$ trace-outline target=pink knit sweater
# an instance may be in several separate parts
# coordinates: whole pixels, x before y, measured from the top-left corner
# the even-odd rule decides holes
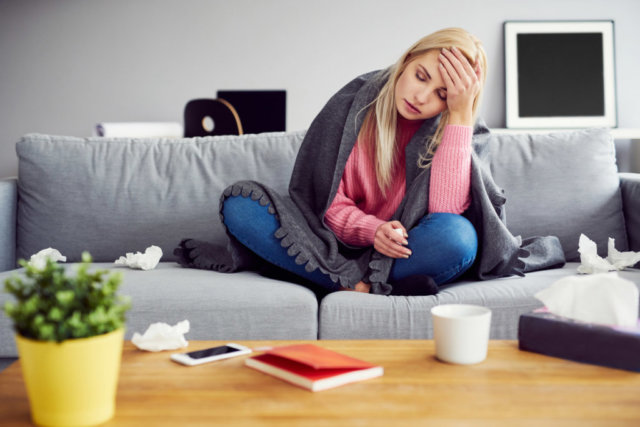
[[[401,148],[394,164],[392,183],[385,198],[379,189],[377,182],[375,168],[358,141],[348,159],[337,194],[325,216],[325,222],[341,241],[352,246],[366,246],[373,245],[376,229],[389,220],[398,207],[405,194],[405,148],[413,135],[421,125],[423,121],[411,121],[398,117],[397,142]],[[442,141],[432,160],[429,199],[429,212],[447,212],[461,214],[469,205],[471,150],[471,140],[473,131],[471,127],[449,125],[445,127]]]

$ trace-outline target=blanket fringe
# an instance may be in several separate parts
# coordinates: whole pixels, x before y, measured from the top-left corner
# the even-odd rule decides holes
[[[281,224],[279,228],[275,231],[274,236],[279,240],[282,247],[287,249],[287,254],[295,258],[295,263],[299,265],[304,265],[305,271],[311,273],[318,269],[335,283],[339,283],[341,286],[353,288],[355,284],[347,277],[330,272],[325,268],[320,266],[298,236],[285,226]],[[230,197],[235,197],[239,196],[248,197],[255,201],[259,201],[261,206],[268,206],[268,210],[270,214],[277,215],[275,208],[269,195],[265,193],[259,185],[250,181],[243,181],[234,184],[224,190],[220,198],[219,213],[220,220],[224,225],[224,217],[222,208],[225,200]],[[372,261],[369,265],[374,272],[370,277],[382,282],[386,281],[380,268],[382,265],[382,261]]]

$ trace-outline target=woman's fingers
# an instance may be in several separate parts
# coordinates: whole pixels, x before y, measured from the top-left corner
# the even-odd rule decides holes
[[[397,221],[392,221],[381,225],[376,232],[374,244],[375,249],[384,255],[394,258],[405,258],[411,255],[411,251],[403,245],[409,244],[406,238],[406,231],[402,225]]]
[[[441,63],[446,71],[449,82],[445,81],[445,84],[449,85],[450,84],[460,90],[468,89],[474,85],[478,79],[477,73],[476,72],[467,59],[455,46],[451,51],[447,49],[442,49],[440,56]],[[442,77],[447,80],[446,76]]]
[[[439,56],[441,68],[444,70],[443,77],[448,90],[455,88],[459,85],[460,79],[456,70],[450,59],[447,55],[446,49],[443,49]]]
[[[411,251],[407,248],[393,241],[389,240],[381,243],[380,247],[375,249],[379,252],[387,256],[394,258],[407,258],[411,255]]]
[[[473,101],[479,92],[481,87],[480,80],[481,82],[482,72],[477,62],[472,65],[468,59],[464,56],[460,50],[454,47],[450,50],[442,48],[439,58],[440,63],[439,70],[447,90],[447,107],[450,113],[462,114],[469,117],[472,113],[473,105]],[[468,119],[462,119],[461,123],[467,123]]]
[[[479,63],[477,62],[476,61],[475,67],[475,71],[478,82],[482,81],[482,69]]]
[[[441,60],[455,87],[459,88],[466,87],[466,73],[460,61],[452,52],[447,49],[443,49],[441,55]]]
[[[444,81],[447,88],[447,92],[450,92],[450,90],[455,88],[455,84],[446,66],[441,62],[439,65],[441,73],[441,75]]]
[[[409,237],[406,230],[402,223],[396,220],[394,220],[389,223],[394,231],[396,233],[400,236],[404,238],[403,240]],[[406,244],[406,242],[403,243]]]
[[[460,51],[460,50],[453,46],[452,50],[453,54],[457,59],[457,63],[460,67],[459,71],[463,71],[465,75],[471,78],[475,77],[476,75],[474,68],[466,57]]]

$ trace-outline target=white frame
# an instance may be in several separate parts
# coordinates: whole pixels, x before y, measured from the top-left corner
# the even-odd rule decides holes
[[[574,128],[597,127],[617,127],[616,94],[615,82],[614,27],[613,21],[506,21],[504,25],[505,61],[506,128],[532,129],[539,128]],[[603,116],[574,116],[552,117],[521,117],[519,110],[517,51],[517,34],[546,33],[588,33],[598,32],[602,34],[603,44],[604,90],[605,112]]]

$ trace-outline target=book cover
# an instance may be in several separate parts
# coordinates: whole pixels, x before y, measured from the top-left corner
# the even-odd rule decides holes
[[[357,359],[311,344],[301,344],[273,348],[262,354],[251,357],[244,361],[247,366],[312,391],[320,391],[350,383],[365,380],[383,375],[383,367]]]
[[[518,332],[519,349],[580,362],[627,370],[636,372],[640,372],[640,327],[632,328],[626,328],[582,322],[558,316],[544,310],[540,310],[520,316]]]

